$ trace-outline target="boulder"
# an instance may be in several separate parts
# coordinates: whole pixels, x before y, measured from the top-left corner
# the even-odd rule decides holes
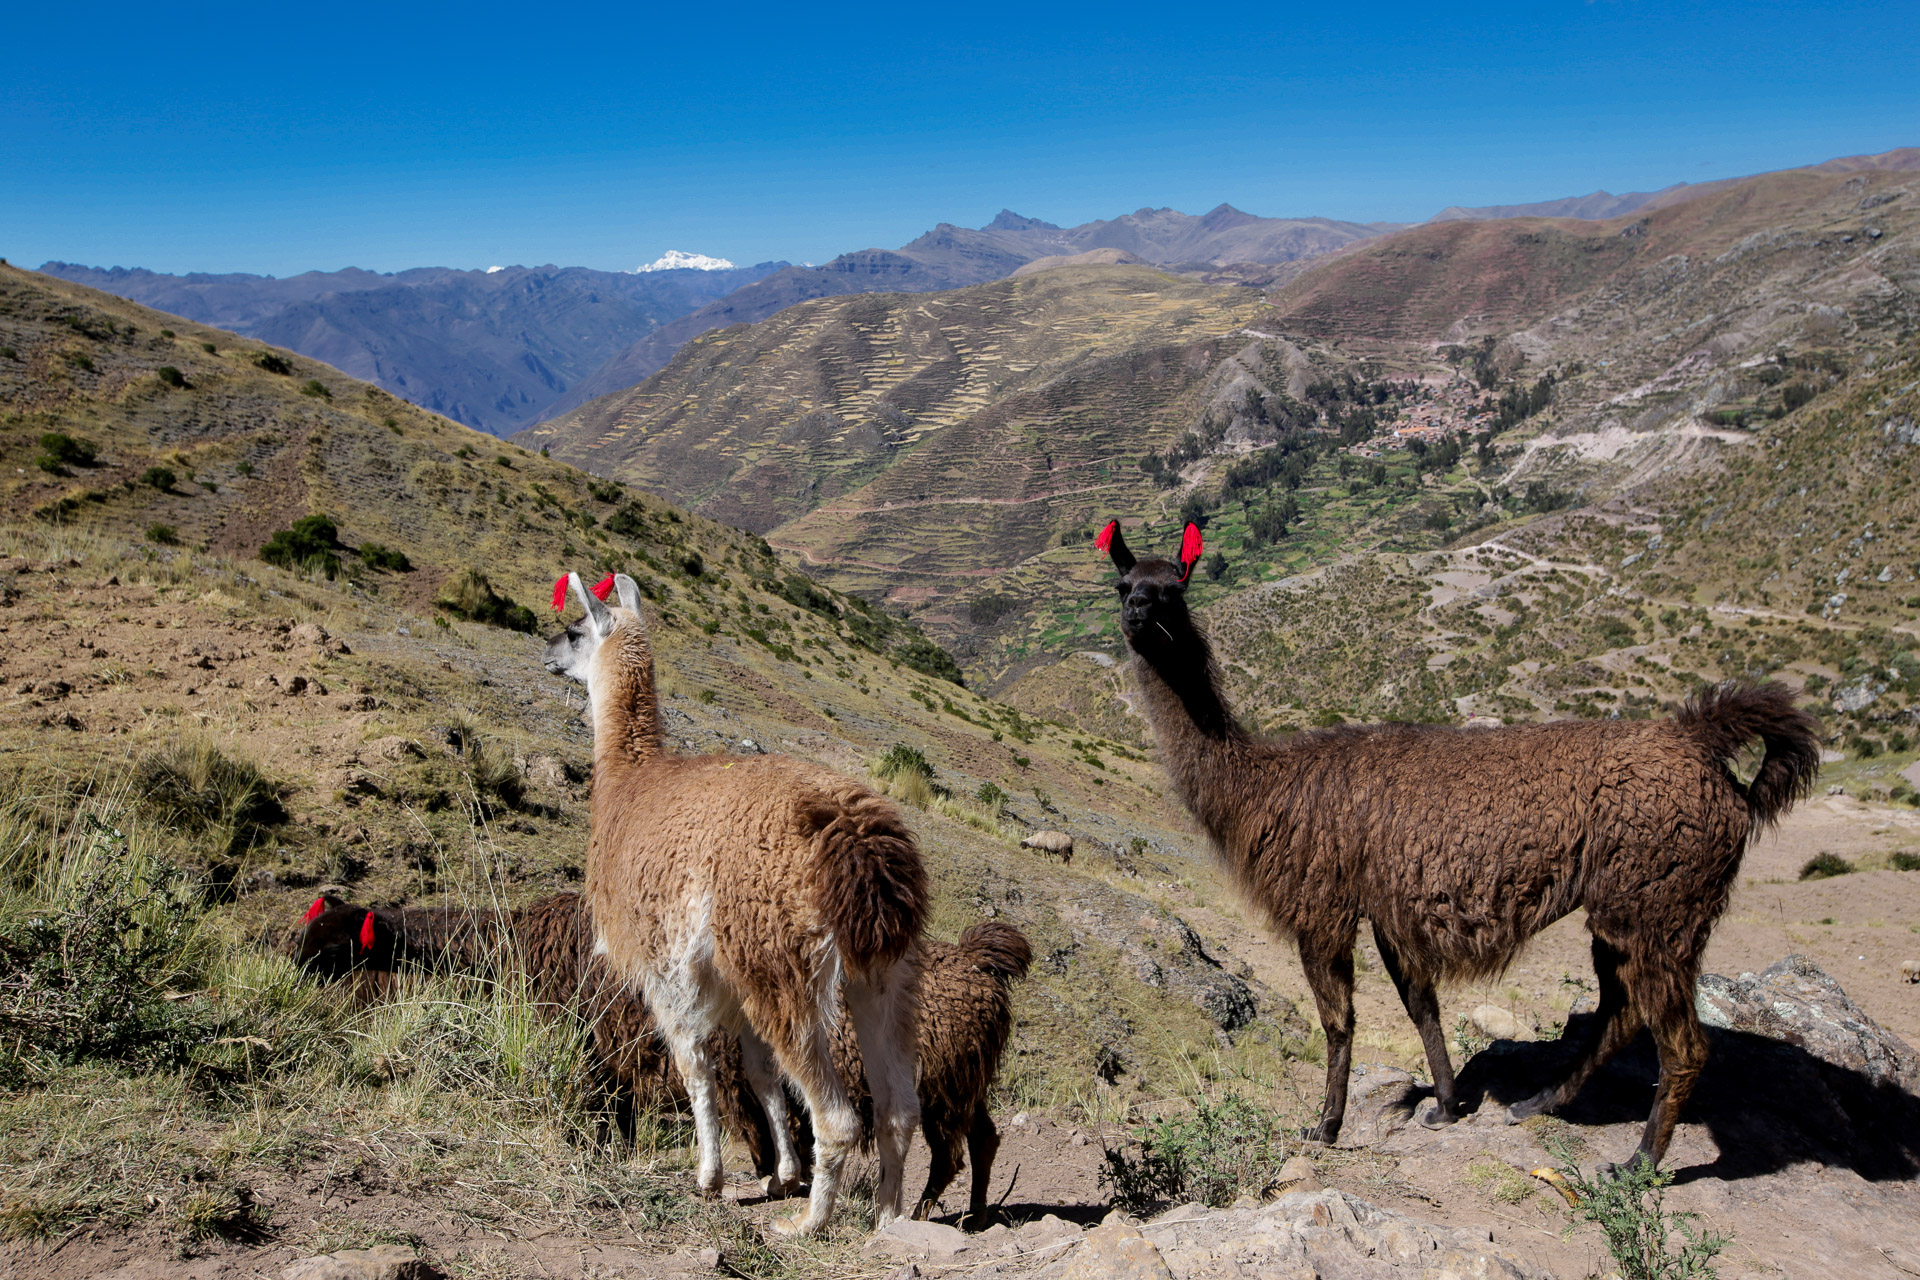
[[[1920,1055],[1856,1005],[1834,979],[1804,956],[1790,955],[1757,975],[1746,973],[1734,978],[1703,974],[1696,989],[1696,1007],[1704,1024],[1728,1030],[1753,1033],[1789,1043],[1832,1065],[1859,1073],[1875,1084],[1891,1084],[1920,1093]]]
[[[863,1248],[863,1252],[873,1255],[943,1261],[952,1259],[970,1248],[970,1242],[966,1234],[954,1227],[939,1223],[902,1217],[895,1219],[876,1233]]]
[[[362,761],[378,760],[397,763],[410,758],[424,758],[425,753],[417,742],[400,735],[388,735],[363,744],[358,754]]]
[[[1516,1015],[1504,1008],[1488,1004],[1480,1004],[1469,1013],[1469,1022],[1483,1034],[1494,1040],[1519,1040],[1525,1037],[1525,1030]]]

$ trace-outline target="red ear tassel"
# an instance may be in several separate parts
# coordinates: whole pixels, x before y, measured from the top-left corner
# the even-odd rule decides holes
[[[564,613],[568,584],[568,576],[563,574],[556,582],[554,586],[552,602],[555,613]]]
[[[595,597],[604,602],[613,591],[615,579],[615,574],[609,573],[604,579],[594,585],[591,589]]]
[[[359,935],[359,943],[362,949],[369,950],[373,948],[375,937],[375,913],[370,909],[363,920]]]
[[[1203,552],[1203,540],[1200,530],[1196,524],[1189,522],[1185,528],[1180,555],[1180,560],[1185,570],[1183,577],[1190,573],[1193,565],[1200,559]]]
[[[1118,528],[1118,520],[1110,522],[1100,530],[1095,539],[1095,545],[1097,549],[1103,552],[1109,551],[1114,534]]]
[[[325,898],[316,898],[304,915],[303,922],[309,923],[319,916],[325,909]]]

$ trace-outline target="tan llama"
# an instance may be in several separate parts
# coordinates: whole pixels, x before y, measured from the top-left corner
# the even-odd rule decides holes
[[[651,652],[633,579],[615,576],[618,607],[609,608],[570,573],[566,580],[587,614],[548,645],[544,665],[587,685],[595,743],[586,886],[601,955],[653,1010],[688,1091],[699,1145],[698,1186],[709,1195],[720,1190],[722,1135],[708,1035],[717,1026],[740,1036],[744,1067],[780,1148],[776,1182],[790,1191],[800,1178],[780,1075],[792,1080],[806,1101],[815,1138],[811,1198],[805,1213],[776,1225],[788,1232],[820,1232],[830,1219],[848,1157],[861,1139],[861,1119],[832,1062],[833,1031],[842,999],[858,1041],[873,1099],[874,1141],[882,1170],[875,1196],[877,1227],[902,1214],[904,1156],[920,1115],[914,1076],[915,947],[926,910],[925,876],[913,838],[891,804],[851,779],[787,756],[679,758],[662,750]]]

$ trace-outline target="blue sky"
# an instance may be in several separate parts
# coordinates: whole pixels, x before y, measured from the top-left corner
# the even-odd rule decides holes
[[[1198,214],[1223,201],[1260,214],[1418,221],[1449,204],[1495,204],[1732,176],[1920,142],[1920,4],[1538,2],[1524,5],[893,6],[513,7],[39,5],[10,15],[0,91],[0,255],[27,266],[51,259],[176,271],[556,263],[627,269],[671,247],[749,261],[822,260],[852,248],[899,245],[941,220],[979,226],[1004,206],[1063,224],[1164,204]]]

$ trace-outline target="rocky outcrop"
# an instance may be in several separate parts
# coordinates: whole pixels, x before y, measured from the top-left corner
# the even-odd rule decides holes
[[[1747,972],[1733,979],[1711,974],[1701,976],[1695,1000],[1703,1023],[1726,1030],[1755,1033],[1796,1046],[1824,1062],[1858,1073],[1876,1085],[1891,1084],[1920,1094],[1920,1055],[1855,1004],[1838,983],[1804,956],[1790,955],[1756,975]]]

